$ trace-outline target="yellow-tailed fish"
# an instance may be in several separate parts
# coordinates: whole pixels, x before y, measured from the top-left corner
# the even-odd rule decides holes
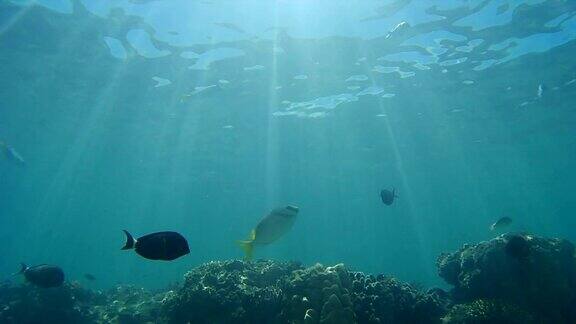
[[[255,245],[264,245],[269,244],[277,240],[291,229],[296,219],[296,217],[299,211],[299,208],[294,206],[285,206],[287,207],[277,208],[273,210],[258,223],[256,227],[252,230],[248,239],[243,241],[239,241],[238,243],[245,253],[245,259],[251,260],[253,256],[253,250]]]

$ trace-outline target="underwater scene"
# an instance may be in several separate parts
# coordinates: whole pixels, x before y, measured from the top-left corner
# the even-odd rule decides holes
[[[0,0],[0,323],[325,323],[576,323],[576,0]]]

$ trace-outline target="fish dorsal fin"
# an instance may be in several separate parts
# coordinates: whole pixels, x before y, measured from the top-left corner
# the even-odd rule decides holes
[[[254,241],[256,238],[256,232],[254,228],[250,233],[249,238],[250,241]]]

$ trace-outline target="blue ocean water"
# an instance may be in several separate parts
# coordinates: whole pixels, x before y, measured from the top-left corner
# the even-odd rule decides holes
[[[488,227],[501,216],[512,217],[511,230],[576,240],[576,221],[573,217],[576,149],[574,99],[576,92],[576,2],[559,0],[347,1],[309,0],[279,1],[144,1],[37,0],[0,2],[0,138],[27,162],[23,165],[5,155],[0,161],[0,274],[5,277],[18,270],[20,262],[57,264],[66,270],[66,277],[93,288],[105,288],[120,283],[159,289],[180,280],[186,271],[207,261],[243,258],[237,244],[272,208],[293,204],[301,209],[294,227],[281,240],[255,250],[256,258],[299,261],[307,265],[344,263],[350,268],[369,273],[384,273],[427,286],[442,285],[434,267],[438,254],[497,236]],[[138,236],[157,231],[176,230],[188,238],[191,254],[172,262],[154,262],[120,249],[125,241],[122,228]],[[399,197],[390,207],[381,203],[379,191],[395,188]],[[86,272],[95,276],[96,281],[85,281]]]

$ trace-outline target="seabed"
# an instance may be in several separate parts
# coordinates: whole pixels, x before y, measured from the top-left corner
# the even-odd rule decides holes
[[[574,245],[566,240],[539,237],[526,234],[505,234],[491,240],[472,245],[465,245],[458,251],[439,255],[437,262],[438,273],[452,288],[447,290],[436,288],[424,290],[386,275],[372,275],[352,271],[342,264],[331,266],[315,265],[307,268],[296,262],[278,262],[270,260],[246,261],[234,260],[209,262],[187,272],[183,281],[171,290],[155,292],[132,286],[119,286],[107,291],[96,291],[85,288],[74,282],[66,283],[63,287],[43,289],[28,284],[5,285],[0,288],[0,323],[258,323],[576,323],[576,263]],[[517,255],[511,253],[509,243],[512,238],[523,245],[528,253]]]

